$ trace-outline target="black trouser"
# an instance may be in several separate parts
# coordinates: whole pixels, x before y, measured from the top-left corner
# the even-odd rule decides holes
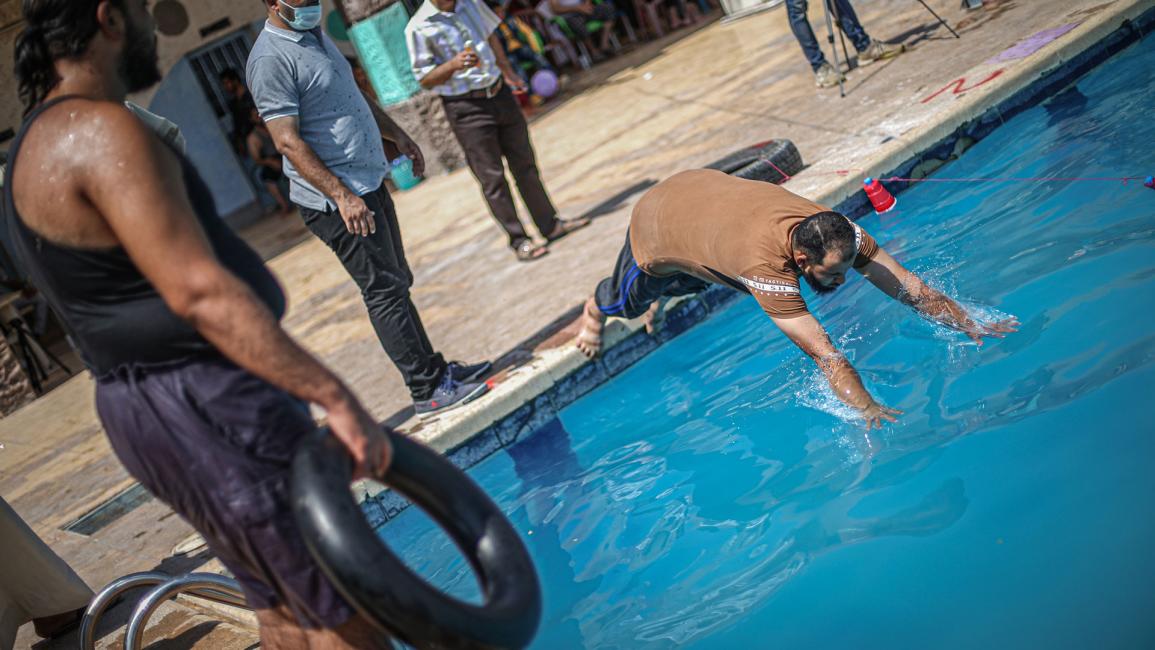
[[[397,216],[391,198],[383,187],[362,197],[369,209],[375,213],[376,232],[366,237],[350,234],[339,212],[331,209],[321,211],[300,207],[305,225],[333,250],[361,291],[372,324],[383,347],[402,375],[415,401],[429,399],[441,380],[446,368],[446,361],[431,345],[409,291],[414,278],[405,258]]]
[[[508,87],[504,85],[493,98],[443,98],[444,107],[449,121],[465,153],[470,169],[480,184],[492,215],[508,234],[510,246],[515,248],[529,238],[517,214],[505,173],[503,158],[507,161],[519,191],[538,230],[547,238],[557,226],[556,211],[541,181],[525,118]]]
[[[808,0],[786,0],[788,19],[792,30],[812,68],[816,71],[827,61],[807,17]],[[848,0],[833,0],[829,7],[834,19],[842,30],[852,41],[857,51],[862,52],[870,45],[870,39],[864,30]]]
[[[710,283],[684,273],[676,273],[666,276],[655,276],[645,273],[637,264],[633,255],[628,231],[626,240],[619,254],[612,277],[605,278],[598,285],[595,292],[595,300],[599,308],[605,315],[631,319],[644,314],[651,304],[660,298],[688,295],[698,293],[708,288]]]

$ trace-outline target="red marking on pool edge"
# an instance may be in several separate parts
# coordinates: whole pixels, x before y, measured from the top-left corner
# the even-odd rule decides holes
[[[820,171],[813,171],[807,168],[807,177],[834,175],[844,177],[854,174],[866,174],[869,170],[862,168],[842,168],[844,169],[839,169]]]
[[[920,103],[926,104],[948,90],[951,90],[953,95],[958,95],[974,89],[987,83],[993,80],[1005,72],[1005,68],[1001,68],[991,73],[985,79],[966,87],[967,77],[961,77],[947,84],[934,93],[923,99]]]

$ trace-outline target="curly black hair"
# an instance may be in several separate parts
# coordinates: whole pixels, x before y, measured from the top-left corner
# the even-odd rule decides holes
[[[829,253],[838,253],[840,262],[850,259],[856,254],[854,225],[841,213],[826,211],[809,216],[796,227],[792,234],[792,245],[795,250],[805,253],[808,258],[816,263],[821,264]]]
[[[18,93],[27,113],[44,100],[60,81],[54,64],[59,59],[77,57],[84,53],[99,30],[96,11],[101,0],[23,0],[22,9],[26,25],[16,41],[15,54],[15,70],[18,82]],[[123,0],[110,0],[113,6],[123,10]]]

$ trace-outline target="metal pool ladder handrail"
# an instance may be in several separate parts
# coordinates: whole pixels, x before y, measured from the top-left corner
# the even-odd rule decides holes
[[[81,650],[94,650],[97,623],[111,604],[124,592],[140,587],[156,585],[135,607],[129,621],[125,642],[125,650],[136,650],[140,647],[148,620],[160,604],[182,593],[202,599],[249,610],[239,585],[235,580],[221,575],[206,573],[194,573],[175,577],[159,572],[142,572],[127,575],[115,580],[98,593],[88,607],[82,620],[79,633]]]

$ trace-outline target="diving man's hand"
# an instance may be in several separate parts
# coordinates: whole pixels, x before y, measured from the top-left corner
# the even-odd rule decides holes
[[[983,345],[983,337],[1003,338],[1006,333],[1017,333],[1020,324],[1017,318],[1012,316],[1008,318],[989,323],[985,323],[967,317],[961,323],[950,325],[955,329],[964,333],[974,341],[976,345]]]
[[[882,429],[883,421],[896,422],[896,415],[903,415],[903,411],[885,406],[873,401],[869,405],[859,411],[866,422],[866,427],[868,431],[874,428]]]
[[[961,305],[941,292],[932,288],[900,264],[884,250],[879,248],[872,260],[859,270],[869,281],[889,296],[912,307],[927,319],[965,334],[978,345],[983,345],[983,337],[1003,338],[1004,334],[1018,331],[1019,321],[1013,317],[990,323],[983,323],[972,318]]]

